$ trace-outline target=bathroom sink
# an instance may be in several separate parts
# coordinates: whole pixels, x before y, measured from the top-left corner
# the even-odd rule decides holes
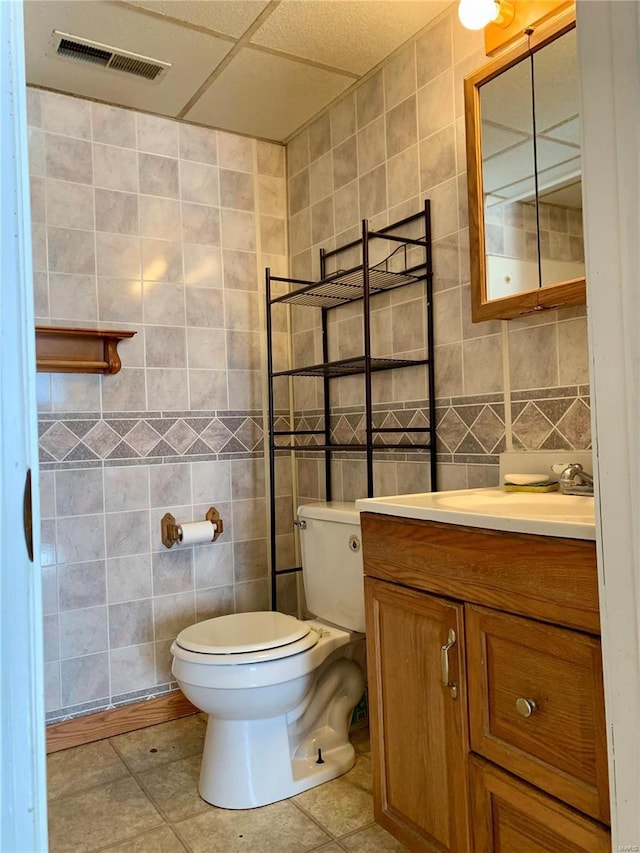
[[[525,492],[507,492],[500,488],[490,488],[392,496],[358,500],[355,507],[359,510],[403,517],[444,522],[475,527],[572,538],[595,539],[594,500],[591,496],[564,495],[558,492],[536,494]]]
[[[444,494],[435,500],[438,505],[467,512],[510,516],[515,517],[533,517],[543,519],[571,521],[589,524],[594,522],[594,501],[592,496],[563,495],[558,492],[538,494],[514,492],[507,492],[499,489],[483,491],[479,493],[473,490],[463,494]]]

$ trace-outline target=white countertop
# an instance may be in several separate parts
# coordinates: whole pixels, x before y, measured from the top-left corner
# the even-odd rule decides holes
[[[589,540],[595,540],[594,498],[589,496],[564,495],[559,492],[540,493],[518,492],[507,492],[501,488],[483,488],[360,499],[355,502],[356,509],[362,512],[370,512],[412,519],[424,520],[504,531]]]

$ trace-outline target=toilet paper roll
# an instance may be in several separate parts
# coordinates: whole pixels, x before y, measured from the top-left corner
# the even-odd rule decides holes
[[[188,545],[202,543],[212,542],[215,533],[217,529],[217,525],[210,521],[197,521],[199,522],[186,523],[180,524],[180,544]]]

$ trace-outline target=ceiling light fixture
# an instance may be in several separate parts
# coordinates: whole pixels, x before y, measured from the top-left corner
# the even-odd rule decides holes
[[[507,0],[460,0],[458,8],[458,17],[465,28],[472,30],[480,30],[490,23],[503,27],[509,26],[514,18],[515,12],[513,4]]]

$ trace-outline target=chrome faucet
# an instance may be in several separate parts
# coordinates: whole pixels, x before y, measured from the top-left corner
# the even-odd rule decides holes
[[[554,473],[559,474],[559,485],[561,493],[569,495],[594,495],[593,477],[585,471],[580,463],[557,463],[551,466]]]

